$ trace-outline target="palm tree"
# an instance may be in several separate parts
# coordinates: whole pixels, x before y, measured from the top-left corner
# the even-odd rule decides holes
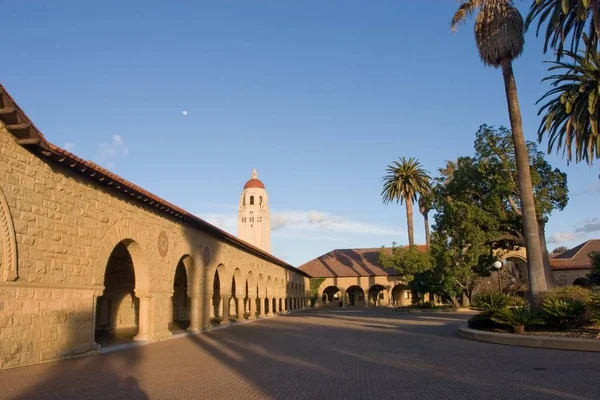
[[[592,48],[596,47],[598,37],[600,37],[600,5],[598,0],[534,0],[526,20],[526,30],[539,17],[536,29],[536,36],[539,36],[540,31],[547,21],[544,37],[544,54],[552,47],[556,52],[557,61],[565,55],[564,46],[566,41],[570,41],[569,49],[572,53],[577,53],[581,39],[587,32]],[[592,21],[587,28],[590,17]]]
[[[501,68],[503,75],[517,168],[519,193],[522,207],[522,215],[528,262],[530,293],[532,304],[539,305],[537,293],[547,291],[547,286],[544,272],[542,251],[539,237],[529,164],[528,150],[525,142],[516,85],[511,62],[522,53],[524,44],[524,21],[512,0],[468,0],[462,2],[451,21],[451,28],[453,32],[470,16],[477,12],[475,19],[475,37],[480,56],[484,64]]]
[[[556,71],[556,74],[546,77],[543,81],[551,81],[551,88],[538,102],[551,98],[539,109],[538,116],[543,114],[543,118],[538,129],[538,140],[542,140],[544,134],[548,134],[548,153],[556,146],[557,151],[562,148],[568,163],[574,158],[576,163],[585,160],[588,164],[592,163],[594,158],[600,158],[600,136],[599,132],[600,110],[600,94],[597,89],[600,85],[600,56],[596,50],[592,50],[584,54],[578,54],[568,51],[563,52],[573,60],[553,62],[548,71]]]
[[[429,173],[423,168],[418,160],[414,158],[407,159],[402,157],[399,162],[395,161],[386,168],[387,173],[383,178],[383,189],[381,194],[384,204],[388,204],[395,201],[401,203],[406,202],[406,208],[409,245],[414,246],[413,213],[413,203],[417,201],[417,196],[428,195],[431,191],[431,186]]]
[[[419,197],[419,210],[424,218],[424,223],[426,243],[426,249],[429,250],[430,246],[430,232],[428,215],[431,209],[432,205],[431,193],[423,195],[422,193]]]

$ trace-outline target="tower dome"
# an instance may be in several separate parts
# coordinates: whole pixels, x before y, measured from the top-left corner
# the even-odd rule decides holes
[[[257,171],[253,168],[251,177],[244,185],[240,200],[238,212],[238,237],[269,253],[270,251],[270,217],[268,199],[264,183],[258,179]]]

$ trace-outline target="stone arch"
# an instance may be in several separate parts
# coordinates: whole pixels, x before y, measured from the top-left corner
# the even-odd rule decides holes
[[[102,345],[113,343],[114,339],[141,340],[148,340],[149,332],[149,302],[152,295],[149,290],[148,264],[143,251],[137,243],[130,239],[125,239],[116,244],[113,250],[107,258],[102,282],[104,290],[101,296],[97,298],[97,310],[94,327],[94,335],[97,342]]]
[[[321,297],[323,306],[332,306],[336,307],[341,305],[342,299],[342,292],[339,287],[331,285],[324,288],[321,293]]]
[[[1,188],[0,189],[0,279],[3,281],[16,281],[18,278],[18,271],[17,254],[16,237],[13,222],[7,200]]]
[[[228,294],[230,290],[229,282],[231,282],[228,278],[227,270],[223,264],[219,264],[211,275],[211,279],[210,289],[212,294],[211,299],[212,306],[211,307],[211,316],[215,318],[217,321],[223,319],[223,305],[221,299],[224,295]]]
[[[150,242],[148,233],[153,231],[130,219],[123,219],[114,223],[109,229],[101,240],[101,247],[98,254],[98,263],[94,266],[93,281],[93,285],[102,285],[103,283],[108,260],[116,246],[122,243],[125,245],[134,261],[136,290],[146,292],[150,290],[150,273],[151,269],[150,260],[159,257],[158,253],[150,250]]]
[[[404,284],[401,283],[394,285],[391,291],[391,296],[392,304],[397,307],[400,306],[407,306],[411,304],[411,291],[409,287]]]
[[[190,255],[185,255],[180,258],[173,274],[173,295],[171,299],[171,304],[172,308],[171,315],[171,322],[169,328],[172,332],[186,329],[190,326],[191,300],[190,295],[191,289],[190,285],[193,281],[194,271],[194,261]]]
[[[379,306],[385,303],[385,297],[386,289],[383,285],[379,284],[374,284],[369,288],[368,293],[368,301],[373,303],[375,306]]]
[[[579,277],[573,281],[572,285],[576,286],[587,287],[589,286],[589,283],[587,279],[583,277]]]
[[[364,306],[366,300],[365,291],[358,285],[352,285],[346,289],[346,295],[348,299],[347,305],[357,307]]]
[[[237,267],[233,272],[232,276],[231,289],[231,298],[230,300],[233,304],[233,310],[238,320],[242,319],[243,315],[243,311],[242,302],[246,295],[246,281],[243,279],[241,270]]]

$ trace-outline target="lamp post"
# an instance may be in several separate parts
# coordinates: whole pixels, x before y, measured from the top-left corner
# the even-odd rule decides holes
[[[501,269],[503,265],[501,261],[495,261],[493,264],[493,268],[497,271],[498,277],[499,290],[502,294],[502,287],[501,282],[500,269]]]

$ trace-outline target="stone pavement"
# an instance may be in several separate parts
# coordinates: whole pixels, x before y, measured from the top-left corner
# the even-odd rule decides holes
[[[459,338],[455,329],[469,316],[450,313],[406,313],[385,309],[330,309],[303,312],[111,353],[74,360],[56,362],[0,372],[0,399],[293,399],[486,399],[600,399],[600,358],[599,354],[513,347],[474,342]]]

